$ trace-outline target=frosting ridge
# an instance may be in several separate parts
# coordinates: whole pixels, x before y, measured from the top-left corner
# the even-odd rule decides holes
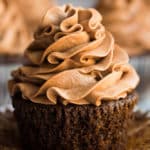
[[[128,62],[128,55],[120,47],[116,45],[112,36],[104,27],[101,23],[102,19],[101,15],[94,9],[75,8],[68,5],[66,6],[53,8],[49,10],[44,17],[40,27],[37,31],[34,36],[35,39],[25,52],[28,62],[18,69],[12,72],[13,79],[9,83],[10,94],[13,96],[20,91],[24,99],[37,103],[48,104],[57,104],[59,101],[65,105],[70,103],[79,105],[86,104],[92,104],[99,106],[102,100],[118,100],[127,96],[128,93],[135,89],[139,81],[139,77],[133,67]]]

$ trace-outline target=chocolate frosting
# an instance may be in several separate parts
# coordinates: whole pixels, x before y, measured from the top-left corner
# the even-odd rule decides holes
[[[25,55],[28,59],[28,63],[24,65],[15,71],[12,72],[13,79],[9,83],[9,89],[12,97],[19,92],[21,92],[23,99],[33,101],[31,102],[46,104],[57,104],[59,100],[64,105],[70,103],[79,105],[86,104],[93,104],[97,106],[101,105],[101,100],[118,100],[127,96],[128,92],[132,92],[136,87],[139,81],[139,78],[137,74],[130,64],[128,64],[128,56],[125,51],[124,51],[115,44],[112,35],[107,31],[101,23],[102,19],[101,15],[94,9],[75,8],[67,5],[68,6],[53,8],[49,10],[44,17],[40,27],[34,35],[35,39],[33,43],[28,48],[25,53]]]
[[[149,0],[101,0],[100,3],[100,7],[97,8],[104,17],[103,23],[109,31],[111,31],[115,38],[117,43],[125,49],[129,54],[130,55],[135,55],[140,54],[144,52],[146,52],[150,50],[150,41],[149,43],[150,35],[150,4]]]
[[[17,4],[12,0],[1,0],[0,3],[0,41],[0,54],[6,54],[15,55],[22,54],[24,50],[27,46],[31,40],[31,36],[27,27],[18,8],[17,9]]]

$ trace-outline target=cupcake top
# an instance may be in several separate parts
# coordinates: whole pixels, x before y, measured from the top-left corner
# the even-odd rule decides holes
[[[101,101],[116,100],[126,97],[128,93],[133,91],[136,87],[139,81],[139,77],[133,67],[128,62],[128,55],[119,46],[114,43],[114,38],[105,28],[101,23],[102,19],[101,15],[96,10],[91,8],[87,9],[81,8],[75,8],[69,5],[61,7],[56,7],[48,10],[42,21],[40,26],[34,36],[34,41],[25,52],[28,62],[12,73],[13,80],[9,81],[9,89],[12,97],[19,93],[21,93],[23,99],[33,101],[31,102],[46,104],[56,104],[59,102],[65,105],[70,103],[79,105],[88,104],[93,104],[97,106],[101,105]]]
[[[150,35],[150,4],[149,0],[101,0],[98,9],[102,14],[104,17],[103,23],[109,31],[111,31],[115,38],[117,43],[121,46],[127,51],[129,55],[137,55],[145,52],[150,51],[150,41],[149,43]]]
[[[21,12],[22,12],[26,22],[27,22],[29,26],[32,30],[37,28],[43,16],[46,12],[48,8],[53,6],[54,5],[54,1],[53,3],[54,0],[17,0],[18,4],[19,7]],[[29,14],[30,12],[30,16]]]
[[[7,55],[18,55],[22,54],[24,50],[31,40],[31,34],[30,34],[28,29],[16,4],[13,0],[1,0],[0,3],[0,23],[1,21],[0,30],[0,54]]]

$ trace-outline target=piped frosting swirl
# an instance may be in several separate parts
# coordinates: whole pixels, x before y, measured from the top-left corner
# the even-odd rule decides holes
[[[150,41],[149,43],[150,35],[150,4],[149,0],[101,0],[98,9],[102,14],[104,17],[103,23],[109,31],[111,31],[116,40],[117,43],[121,46],[127,51],[129,55],[137,55],[142,53],[147,52],[150,50]]]
[[[128,62],[128,56],[125,51],[124,51],[115,44],[112,35],[107,31],[101,23],[102,19],[101,15],[94,9],[75,8],[67,5],[68,6],[53,8],[49,10],[44,17],[40,27],[34,35],[35,39],[25,52],[28,62],[18,69],[12,72],[13,79],[9,83],[10,94],[13,96],[19,92],[21,92],[23,98],[27,100],[31,100],[32,102],[46,104],[57,104],[59,101],[65,105],[70,103],[79,105],[86,104],[92,104],[99,106],[102,100],[118,100],[127,96],[128,93],[135,89],[139,81],[139,77],[133,67]]]

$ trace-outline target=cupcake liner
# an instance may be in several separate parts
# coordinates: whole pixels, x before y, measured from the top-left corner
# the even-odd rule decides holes
[[[149,150],[150,144],[149,140],[150,138],[150,118],[144,113],[136,112],[135,114],[135,118],[133,122],[132,121],[128,131],[128,139],[127,149],[130,150]],[[17,126],[16,120],[14,119],[13,112],[9,112],[7,111],[3,113],[0,113],[0,120],[1,122],[0,127],[0,133],[4,133],[5,134],[0,134],[0,139],[2,139],[2,141],[0,141],[0,149],[3,150],[22,150],[21,146],[20,145],[20,138]],[[7,133],[6,131],[7,129]]]
[[[147,113],[142,113],[138,111],[139,112],[135,112],[135,117],[133,121],[130,124],[128,132],[128,139],[127,149],[130,150],[148,150],[150,146],[150,141],[149,143],[150,135],[150,131],[149,133],[150,127],[150,115],[149,117]],[[3,150],[22,150],[21,145],[19,133],[16,121],[13,115],[13,112],[11,111],[6,111],[2,113],[0,113],[0,118],[1,124],[0,133],[4,133],[5,134],[0,134],[0,138],[2,141],[0,140],[0,149]]]
[[[132,111],[137,99],[137,94],[133,93],[124,98],[117,101],[108,101],[103,102],[101,106],[98,107],[93,105],[69,105],[65,106],[60,104],[54,105],[47,105],[32,103],[31,101],[22,99],[20,95],[13,97],[13,104],[15,108],[15,115],[18,122],[24,148],[27,149],[50,150],[48,149],[58,150],[62,149],[67,150],[100,150],[115,149],[120,150],[124,150],[126,146],[127,138],[126,130],[128,122],[132,115]]]
[[[141,101],[139,101],[139,105],[141,109],[146,110],[150,110],[150,100],[149,102],[150,98],[150,55],[148,55],[150,54],[146,55],[134,57],[130,59],[131,63],[135,68],[136,69],[140,76],[140,83],[138,89],[139,94],[140,98]]]

